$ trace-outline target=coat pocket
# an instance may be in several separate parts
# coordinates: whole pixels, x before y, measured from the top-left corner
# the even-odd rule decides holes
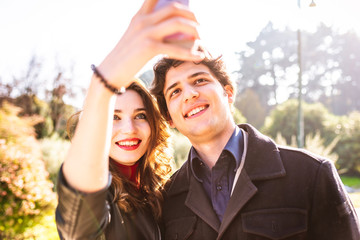
[[[278,209],[264,209],[246,213],[242,214],[242,223],[244,232],[257,235],[262,236],[269,239],[278,240],[293,236],[307,231],[307,211],[302,209],[290,208],[280,208]]]
[[[168,240],[179,240],[188,239],[190,236],[194,231],[196,223],[196,218],[195,216],[192,216],[188,217],[184,217],[176,219],[170,221],[165,224],[166,228],[165,233],[165,239]]]

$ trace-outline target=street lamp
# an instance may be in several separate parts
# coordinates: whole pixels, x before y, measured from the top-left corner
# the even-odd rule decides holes
[[[304,147],[304,120],[302,106],[302,58],[301,51],[302,47],[301,40],[301,30],[299,25],[297,32],[298,44],[298,50],[297,48],[298,54],[298,65],[299,69],[298,76],[298,112],[297,127],[298,131],[297,138],[297,145],[300,149]],[[314,1],[315,0],[312,0],[309,6],[311,7],[315,7],[316,5]],[[298,0],[298,7],[300,11],[301,7],[300,0]]]

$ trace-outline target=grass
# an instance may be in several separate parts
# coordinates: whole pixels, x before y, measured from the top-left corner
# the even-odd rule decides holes
[[[356,189],[360,189],[360,178],[356,177],[341,176],[341,179],[344,184],[345,185]],[[349,193],[349,196],[355,208],[360,208],[360,191],[352,193]]]
[[[356,177],[341,176],[341,179],[344,185],[354,188],[360,188],[360,178]]]

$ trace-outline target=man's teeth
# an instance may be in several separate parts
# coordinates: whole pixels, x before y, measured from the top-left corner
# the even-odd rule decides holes
[[[119,145],[122,146],[133,146],[138,144],[140,142],[138,141],[122,141],[124,142],[119,142]]]
[[[191,116],[196,114],[206,108],[203,106],[202,107],[198,107],[190,111],[187,115],[188,117],[192,117]]]

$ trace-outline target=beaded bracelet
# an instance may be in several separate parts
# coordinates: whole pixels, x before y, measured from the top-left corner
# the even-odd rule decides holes
[[[91,68],[96,76],[101,79],[99,80],[104,84],[105,88],[106,88],[112,92],[113,93],[119,95],[123,94],[125,91],[125,87],[122,87],[119,89],[113,86],[106,80],[104,78],[100,72],[98,70],[94,64],[93,65],[92,63]]]

